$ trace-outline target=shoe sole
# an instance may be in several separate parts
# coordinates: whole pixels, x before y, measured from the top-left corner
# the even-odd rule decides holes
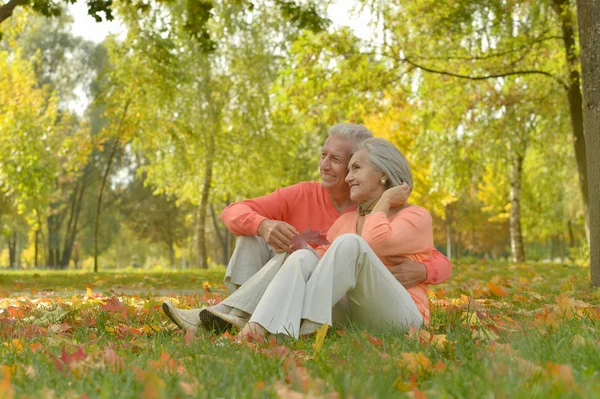
[[[200,310],[199,316],[200,322],[203,327],[210,331],[213,330],[219,333],[225,332],[231,329],[234,325],[210,313],[207,309]]]
[[[184,330],[185,330],[177,321],[173,315],[172,314],[169,307],[166,303],[163,303],[162,305],[162,309],[163,311],[170,320],[181,329]]]

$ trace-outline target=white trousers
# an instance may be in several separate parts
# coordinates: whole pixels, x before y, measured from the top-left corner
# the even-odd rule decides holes
[[[363,239],[355,234],[345,234],[336,239],[320,261],[310,250],[299,250],[288,256],[284,263],[280,265],[252,311],[242,309],[252,314],[250,321],[260,324],[270,332],[276,334],[281,333],[298,337],[301,321],[305,319],[315,323],[332,325],[342,311],[349,320],[368,324],[374,328],[386,330],[395,329],[406,329],[413,325],[418,328],[422,325],[423,319],[408,291],[398,282]],[[260,275],[259,272],[242,287],[251,289],[254,284],[248,284]]]
[[[220,303],[243,311],[252,314],[269,285],[279,271],[288,255],[287,253],[276,253],[261,237],[253,236],[240,236],[237,241],[235,250],[227,267],[224,283],[233,293]]]

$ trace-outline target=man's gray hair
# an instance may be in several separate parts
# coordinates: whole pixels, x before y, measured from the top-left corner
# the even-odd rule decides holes
[[[373,164],[375,168],[384,173],[387,181],[385,187],[386,189],[401,185],[404,181],[412,190],[413,186],[413,179],[409,164],[405,157],[392,143],[385,139],[381,138],[371,138],[362,142],[360,149],[366,149],[369,155],[369,161]]]
[[[329,130],[328,137],[336,137],[353,141],[352,153],[356,152],[360,146],[362,142],[368,139],[373,138],[373,133],[362,125],[353,124],[345,123],[341,123],[332,126]]]

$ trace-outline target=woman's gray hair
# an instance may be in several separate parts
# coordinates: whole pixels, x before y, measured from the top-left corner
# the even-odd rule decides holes
[[[373,138],[373,133],[362,125],[353,124],[345,123],[341,123],[332,126],[329,130],[328,137],[336,137],[352,141],[354,143],[352,149],[352,154],[356,152],[359,148],[362,142],[368,139]]]
[[[404,181],[413,190],[413,179],[409,164],[404,155],[388,140],[381,138],[371,138],[362,142],[359,149],[366,149],[369,155],[369,161],[373,164],[375,168],[383,173],[387,181],[385,185],[385,189],[401,185]]]

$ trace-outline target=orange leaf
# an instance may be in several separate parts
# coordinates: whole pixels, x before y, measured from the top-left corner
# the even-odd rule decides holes
[[[496,285],[490,282],[487,282],[487,286],[490,293],[495,296],[502,297],[506,296],[507,292],[504,290],[502,286]]]
[[[368,333],[364,331],[363,330],[362,334],[369,342],[375,345],[379,346],[383,345],[383,341],[380,339],[376,337],[375,337]]]

